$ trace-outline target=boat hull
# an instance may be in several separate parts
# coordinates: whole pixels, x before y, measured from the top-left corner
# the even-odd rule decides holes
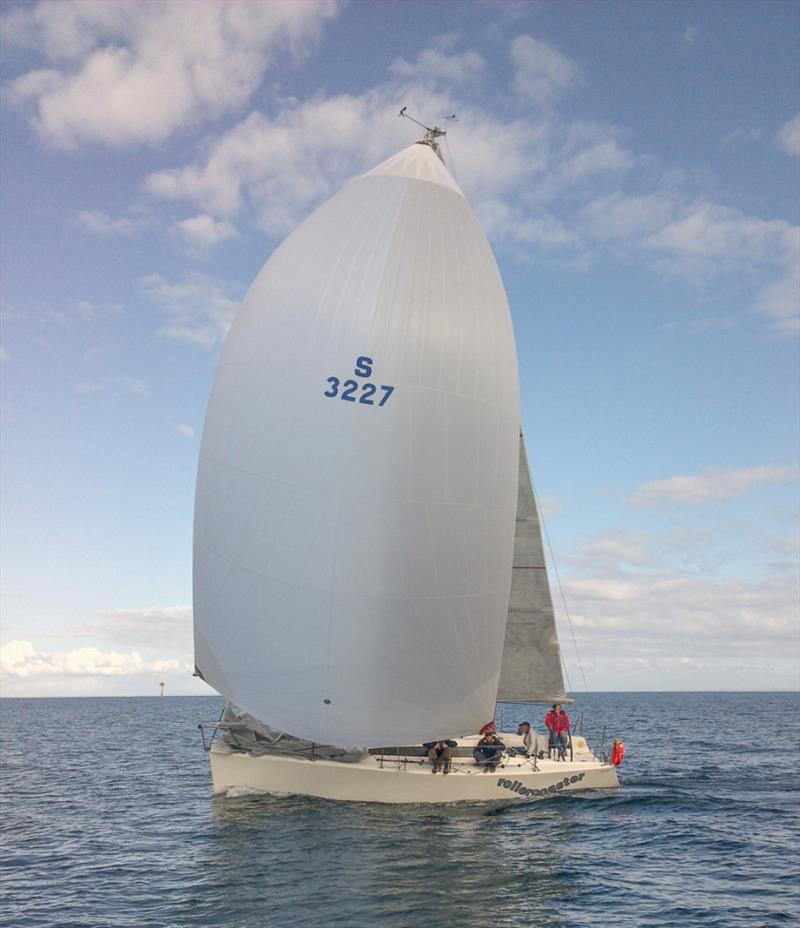
[[[430,762],[415,759],[407,761],[369,756],[355,763],[272,755],[253,756],[247,753],[230,751],[225,744],[216,743],[209,752],[214,794],[220,794],[248,790],[278,794],[306,795],[331,800],[398,804],[425,803],[532,801],[551,797],[561,793],[614,788],[619,786],[616,769],[595,759],[558,762],[547,759],[538,760],[536,768],[528,758],[506,760],[493,771],[486,771],[470,763],[454,763],[450,774],[432,774]]]

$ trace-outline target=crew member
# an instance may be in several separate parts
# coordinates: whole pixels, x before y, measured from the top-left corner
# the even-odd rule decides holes
[[[566,748],[569,742],[570,736],[570,721],[567,713],[563,711],[560,704],[553,704],[552,709],[545,718],[545,724],[549,733],[549,747],[558,749],[558,760],[566,760]]]
[[[441,769],[444,775],[450,772],[452,754],[449,743],[445,741],[439,741],[424,746],[429,747],[428,756],[432,763],[432,773],[437,773]]]
[[[473,753],[475,764],[482,767],[484,772],[490,771],[491,772],[495,771],[506,745],[498,738],[493,730],[486,733],[478,743]]]
[[[528,756],[532,750],[532,743],[533,739],[530,722],[524,721],[518,726],[518,735],[522,735],[523,744],[523,748],[516,748],[517,752]]]

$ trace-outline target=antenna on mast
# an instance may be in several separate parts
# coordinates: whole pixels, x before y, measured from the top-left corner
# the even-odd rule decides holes
[[[404,106],[397,115],[400,117],[407,118],[422,128],[426,130],[426,134],[418,143],[430,146],[444,164],[444,162],[437,139],[446,137],[447,133],[438,126],[430,127],[411,116],[406,111],[408,106]],[[443,118],[450,119],[456,119],[455,114]]]

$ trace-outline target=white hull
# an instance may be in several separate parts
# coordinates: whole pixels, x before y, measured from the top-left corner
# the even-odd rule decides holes
[[[552,797],[559,793],[614,788],[619,785],[615,768],[599,761],[588,751],[583,740],[576,738],[577,750],[573,761],[537,759],[535,767],[531,757],[505,757],[494,771],[484,771],[466,758],[455,758],[449,774],[433,774],[430,762],[425,759],[369,756],[355,763],[272,755],[257,756],[232,750],[219,740],[209,751],[214,793],[222,794],[241,789],[278,794],[298,794],[333,800],[386,803],[440,803],[473,801],[528,801]],[[462,746],[470,746],[476,739],[460,740]],[[519,739],[503,737],[507,744]]]

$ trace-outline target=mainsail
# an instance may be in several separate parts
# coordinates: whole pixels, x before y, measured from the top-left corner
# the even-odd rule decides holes
[[[462,192],[430,145],[417,143],[346,186],[301,224],[267,260],[237,314],[220,358],[205,423],[197,480],[194,555],[195,659],[200,676],[246,712],[270,726],[304,739],[347,746],[406,744],[475,731],[494,714],[510,588],[516,503],[519,406],[516,349],[504,287],[485,235]]]
[[[572,702],[566,696],[552,600],[547,574],[539,515],[532,486],[524,439],[520,431],[517,509],[513,569],[501,675],[497,698],[498,702],[539,703]]]

